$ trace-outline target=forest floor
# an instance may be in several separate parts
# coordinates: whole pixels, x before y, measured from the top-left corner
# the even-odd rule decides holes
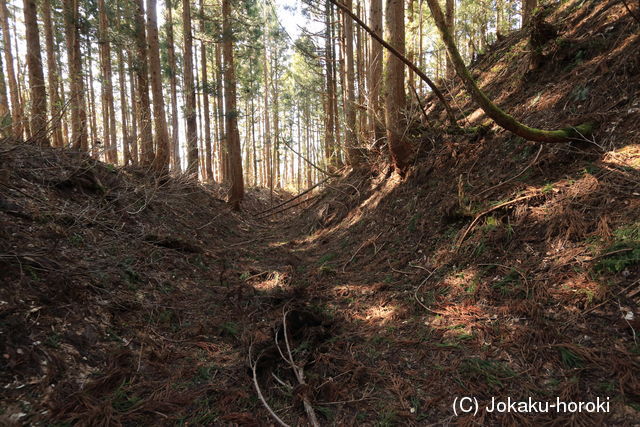
[[[267,406],[291,426],[308,422],[303,402],[309,400],[322,425],[640,425],[640,56],[640,31],[620,2],[567,1],[549,15],[559,33],[542,50],[547,61],[531,72],[524,30],[498,43],[474,65],[474,73],[492,97],[519,118],[533,125],[560,126],[596,117],[602,125],[590,143],[537,146],[494,128],[480,137],[454,136],[414,123],[409,134],[419,151],[414,168],[402,179],[377,162],[328,182],[298,209],[271,216],[260,214],[289,196],[250,189],[242,213],[231,212],[221,199],[222,189],[177,178],[156,178],[136,168],[114,168],[77,153],[2,142],[0,155],[0,424],[83,425],[275,425]],[[609,413],[503,413],[453,414],[454,398],[476,397],[483,406],[497,399],[580,402],[610,399]],[[486,120],[456,86],[449,93],[471,125]],[[290,367],[302,368],[304,385]],[[442,112],[429,103],[430,118]]]

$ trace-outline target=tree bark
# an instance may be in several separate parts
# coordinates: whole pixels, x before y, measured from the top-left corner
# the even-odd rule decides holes
[[[12,50],[11,36],[9,24],[9,12],[6,4],[6,0],[0,0],[0,18],[3,35],[3,48],[7,70],[7,76],[9,87],[11,106],[12,128],[14,138],[19,140],[23,139],[22,110],[20,99],[19,89],[14,68],[14,60]]]
[[[108,39],[108,29],[109,23],[105,4],[105,0],[98,0],[99,22],[99,34],[100,56],[102,79],[102,106],[103,128],[103,138],[106,150],[106,159],[109,163],[118,164],[118,156],[116,132],[116,123],[112,77],[111,50],[110,42]]]
[[[131,164],[130,138],[128,128],[128,107],[124,66],[124,58],[121,49],[117,49],[118,67],[119,80],[120,102],[121,123],[123,154],[123,162],[125,166]]]
[[[445,20],[437,0],[426,0],[436,24],[458,74],[472,98],[483,110],[486,114],[502,127],[525,139],[540,142],[565,142],[575,139],[581,139],[591,134],[595,125],[591,123],[585,123],[575,127],[570,127],[558,130],[543,130],[529,127],[521,123],[495,105],[479,88],[466,67],[446,26]]]
[[[175,172],[180,173],[181,169],[179,139],[179,125],[177,95],[177,71],[174,42],[173,23],[173,18],[172,14],[173,6],[171,0],[165,0],[167,15],[166,25],[167,51],[170,79],[171,113],[171,166]]]
[[[136,0],[134,7],[135,9],[135,27],[136,49],[138,60],[135,64],[135,68],[137,84],[137,97],[139,121],[140,163],[145,166],[151,166],[154,159],[154,152],[152,128],[151,107],[150,103],[149,90],[148,49],[145,27],[144,10],[144,5],[143,0]]]
[[[211,130],[210,116],[209,91],[208,73],[207,64],[207,48],[205,42],[201,40],[201,65],[202,97],[204,136],[205,160],[205,174],[208,180],[214,180],[212,162],[213,155],[212,151]],[[203,0],[200,0],[200,12],[201,16],[200,31],[204,34],[206,30],[205,25],[205,16]]]
[[[129,75],[131,107],[131,131],[130,142],[131,140],[130,148],[131,160],[134,166],[139,164],[139,152],[138,145],[139,135],[138,131],[140,120],[140,115],[138,112],[137,90],[134,70],[133,59],[131,51],[128,51]]]
[[[263,63],[264,83],[265,87],[264,92],[264,139],[265,143],[263,148],[264,154],[263,158],[265,162],[267,183],[270,190],[270,197],[272,200],[273,194],[274,181],[273,174],[273,162],[271,144],[271,134],[269,108],[269,90],[270,86],[269,73],[268,48],[268,42],[267,33],[264,31],[263,36],[264,47],[263,54]],[[264,17],[266,23],[266,13]]]
[[[351,19],[345,16],[344,22],[345,44],[346,88],[346,93],[345,114],[346,118],[345,129],[345,142],[350,166],[357,167],[360,163],[362,159],[358,146],[358,141],[356,127],[355,84],[354,63],[354,43],[353,24]],[[352,0],[347,0],[345,5],[352,11],[353,5]]]
[[[0,138],[6,138],[12,135],[11,122],[11,116],[8,97],[7,92],[7,86],[4,69],[2,58],[2,55],[0,55]]]
[[[35,0],[24,0],[23,4],[26,32],[27,58],[31,104],[30,120],[32,132],[32,139],[38,144],[44,146],[50,146],[48,135],[47,100],[46,89],[42,64],[42,59],[38,26],[37,19],[37,8]]]
[[[522,28],[526,27],[530,22],[534,11],[537,6],[538,0],[522,0]]]
[[[75,149],[80,149],[88,152],[88,136],[85,95],[85,91],[82,68],[82,61],[80,47],[79,20],[78,0],[63,0],[66,43],[69,70],[70,88],[70,95],[72,138],[70,145]]]
[[[454,39],[455,39],[455,0],[446,0],[446,11],[445,18],[447,26]],[[455,68],[449,56],[446,56],[446,73],[447,79],[453,79],[455,75]]]
[[[88,87],[88,103],[84,103],[89,115],[88,122],[88,130],[91,137],[89,141],[90,143],[92,155],[97,158],[99,151],[99,147],[97,135],[97,119],[95,110],[96,106],[95,95],[93,81],[94,81],[93,74],[93,56],[91,40],[87,32],[85,40],[87,53],[84,57],[86,63],[84,64],[85,68],[88,72],[85,76],[84,87]]]
[[[183,28],[184,50],[183,59],[184,65],[183,74],[186,103],[185,108],[187,148],[187,172],[198,177],[199,161],[199,154],[197,136],[196,107],[196,96],[193,72],[193,41],[191,19],[191,9],[190,0],[183,0]]]
[[[233,32],[231,24],[232,14],[230,0],[222,0],[224,70],[225,90],[227,141],[229,159],[231,186],[229,191],[228,202],[234,210],[239,210],[244,194],[244,188],[240,140],[237,123],[236,96],[236,81],[233,51]]]
[[[159,47],[156,4],[156,0],[147,0],[147,34],[149,53],[149,60],[153,101],[154,126],[155,134],[155,144],[156,150],[153,165],[154,169],[158,172],[168,172],[169,168],[170,147],[168,130],[166,121],[164,97],[162,87],[162,82]]]
[[[273,160],[272,164],[273,166],[274,180],[276,188],[281,188],[280,165],[280,155],[279,151],[280,137],[279,108],[278,72],[277,53],[274,56],[274,62],[272,68],[273,78],[271,79],[271,83],[273,90],[273,96],[272,94],[273,104],[272,108],[273,112],[273,128],[274,132],[273,147]]]
[[[329,171],[337,166],[336,156],[337,158],[335,135],[335,116],[336,118],[335,103],[336,96],[335,89],[335,63],[332,34],[331,33],[331,14],[332,6],[329,0],[326,1],[325,28],[325,70],[326,82],[325,141],[325,157],[326,167]]]
[[[216,120],[218,124],[218,145],[219,149],[218,156],[219,163],[218,168],[221,182],[228,182],[228,167],[225,137],[226,134],[225,129],[223,94],[223,87],[222,56],[220,46],[218,42],[215,47],[216,63],[216,99],[217,111]]]
[[[47,61],[49,108],[51,118],[50,129],[51,127],[52,142],[54,147],[63,147],[62,129],[61,122],[62,122],[61,111],[62,106],[58,90],[59,80],[59,72],[56,59],[56,52],[53,29],[52,10],[50,0],[43,0],[41,6],[43,20]]]
[[[369,110],[369,129],[372,146],[378,146],[384,138],[384,131],[382,123],[384,113],[382,106],[382,66],[383,52],[382,45],[373,37],[371,41],[368,76]],[[369,21],[371,30],[381,38],[383,29],[382,16],[382,0],[370,0],[370,6]]]
[[[404,118],[402,113],[406,106],[406,96],[404,86],[404,79],[405,75],[403,62],[390,52],[385,55],[385,104],[386,108],[385,117],[390,154],[394,165],[400,173],[404,173],[409,166],[412,154],[412,150],[404,138]],[[404,9],[404,0],[387,0],[386,7],[386,30],[391,46],[403,55],[405,48]]]
[[[358,91],[357,92],[357,101],[360,108],[356,108],[358,117],[357,134],[359,145],[363,146],[365,141],[367,141],[366,133],[367,131],[367,111],[362,107],[366,105],[365,97],[366,61],[365,45],[363,42],[364,36],[363,31],[359,26],[356,31],[356,79]],[[363,4],[360,0],[358,1],[356,6],[358,13],[364,13]]]

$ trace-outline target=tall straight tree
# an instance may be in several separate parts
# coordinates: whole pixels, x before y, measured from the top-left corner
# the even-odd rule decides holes
[[[0,138],[6,138],[10,136],[12,132],[11,127],[11,115],[9,105],[9,101],[7,93],[7,87],[3,63],[1,54],[0,57]]]
[[[171,0],[165,0],[166,12],[167,12],[166,27],[167,49],[167,56],[170,76],[171,114],[171,146],[172,148],[171,163],[173,170],[179,173],[181,171],[179,141],[179,125],[177,95],[177,72],[175,51],[173,29],[173,19],[172,12],[173,6]]]
[[[234,210],[239,210],[241,202],[244,196],[244,185],[242,168],[241,147],[237,121],[236,78],[233,51],[233,32],[231,23],[232,17],[231,0],[222,0],[223,38],[223,46],[226,114],[227,146],[229,157],[229,169],[231,185],[229,192],[228,202]]]
[[[116,136],[116,122],[112,79],[111,48],[108,33],[109,22],[104,0],[98,0],[99,28],[98,36],[99,40],[100,61],[102,78],[101,92],[102,104],[103,130],[103,139],[106,150],[106,160],[110,163],[117,164],[118,160],[117,141]]]
[[[165,113],[165,108],[162,84],[157,21],[156,0],[147,0],[147,33],[152,93],[153,97],[153,107],[156,149],[153,165],[156,171],[168,171],[169,165],[169,156],[170,152],[168,131]]]
[[[59,79],[59,71],[56,58],[56,49],[54,35],[52,15],[52,6],[50,0],[42,0],[41,6],[43,21],[47,62],[48,91],[51,122],[51,130],[53,147],[63,147],[62,129],[61,122],[61,99],[58,91]]]
[[[266,172],[265,176],[270,190],[270,195],[272,198],[274,181],[273,180],[273,159],[271,153],[271,134],[269,109],[269,90],[270,86],[269,71],[268,49],[269,43],[267,32],[266,30],[263,34],[263,63],[264,83],[265,87],[264,94],[264,142],[264,156]],[[265,27],[267,24],[268,14],[266,11],[266,4],[264,16],[265,22]]]
[[[345,49],[346,83],[346,101],[344,106],[346,122],[345,131],[345,141],[348,157],[348,163],[352,166],[357,166],[360,162],[360,153],[357,146],[358,142],[356,127],[355,85],[354,62],[354,41],[353,22],[350,17],[344,16]],[[346,0],[345,5],[351,11],[353,7],[352,0]]]
[[[12,128],[14,138],[23,139],[22,112],[22,106],[21,106],[19,89],[14,67],[14,59],[12,51],[11,34],[9,24],[9,12],[7,7],[6,0],[0,0],[0,21],[3,34],[3,48],[7,73],[11,104]]]
[[[202,94],[203,120],[204,134],[203,132],[205,155],[205,170],[203,174],[207,180],[213,180],[212,157],[211,127],[210,118],[209,90],[207,62],[207,47],[205,41],[201,40],[201,80]],[[200,25],[200,30],[202,34],[205,34],[206,29],[205,24],[205,17],[204,4],[203,0],[200,0],[200,12],[201,16]]]
[[[120,102],[121,124],[124,165],[129,165],[131,162],[130,139],[128,121],[128,105],[126,87],[126,83],[124,67],[124,58],[121,49],[117,49],[118,66],[119,82]]]
[[[150,100],[149,95],[148,48],[145,27],[143,0],[137,0],[134,6],[135,18],[135,27],[136,49],[139,60],[136,62],[135,66],[137,85],[137,95],[139,123],[140,147],[140,163],[147,166],[152,164],[154,157],[152,128]]]
[[[335,63],[334,48],[331,27],[333,24],[331,19],[333,6],[329,0],[326,0],[325,7],[325,55],[326,97],[325,120],[325,160],[329,169],[337,167],[337,155],[335,134],[336,108],[335,73]]]
[[[136,80],[133,56],[129,49],[127,52],[127,58],[129,66],[129,82],[131,105],[131,121],[130,152],[132,164],[137,165],[139,164],[139,158],[138,141],[139,137],[138,124],[140,121],[140,115],[138,112],[138,106],[137,95],[138,91],[136,85]]]
[[[220,46],[220,43],[216,43],[215,50],[216,62],[215,75],[216,93],[216,100],[217,110],[216,119],[218,130],[218,143],[219,149],[218,156],[219,162],[218,169],[221,182],[228,182],[228,167],[225,138],[226,133],[225,128],[223,96],[223,82],[222,59],[222,54]]]
[[[382,45],[371,37],[370,45],[369,66],[367,76],[369,101],[368,105],[369,115],[369,131],[372,144],[376,145],[384,138],[384,131],[381,121],[383,117],[382,100],[382,64],[383,54]],[[371,29],[374,33],[382,37],[382,0],[370,0],[369,21]]]
[[[271,79],[272,93],[272,104],[271,109],[273,113],[273,128],[274,132],[273,145],[273,160],[272,164],[275,186],[280,189],[280,157],[279,146],[280,142],[279,103],[278,76],[278,67],[279,69],[278,60],[278,47],[276,41],[272,57],[272,65],[271,69],[274,77]]]
[[[537,6],[537,0],[522,0],[522,27],[528,25],[531,20],[532,15],[534,11]]]
[[[82,65],[82,60],[80,48],[79,17],[78,0],[63,0],[64,12],[64,21],[67,53],[70,81],[70,95],[72,138],[70,145],[75,149],[88,150],[88,146],[87,121],[84,83]]]
[[[31,103],[30,122],[32,133],[32,139],[40,145],[48,146],[49,142],[47,126],[47,100],[46,89],[42,64],[42,60],[37,15],[37,8],[35,0],[24,0],[23,5],[23,9],[25,20],[27,52],[27,64],[29,76],[29,82]]]
[[[452,35],[455,39],[455,0],[446,0],[446,5],[445,19]],[[450,58],[447,54],[446,59],[446,75],[447,79],[452,79],[455,75],[455,68]]]
[[[404,86],[404,63],[390,52],[385,52],[385,105],[386,109],[385,116],[387,131],[387,138],[392,160],[397,170],[403,173],[409,165],[412,150],[404,138],[403,115],[406,105],[406,96]],[[405,47],[404,6],[404,0],[387,0],[385,17],[387,37],[391,46],[404,55]]]
[[[367,114],[366,109],[361,107],[366,105],[365,96],[365,79],[366,75],[365,68],[365,57],[366,59],[365,45],[364,41],[365,39],[363,30],[358,26],[356,30],[356,77],[358,90],[357,95],[357,102],[360,107],[357,109],[358,119],[358,125],[357,129],[360,145],[367,140],[366,134],[367,130]],[[358,0],[356,8],[358,14],[364,15],[363,12],[363,1]]]
[[[190,0],[183,0],[183,31],[184,47],[183,60],[184,66],[183,75],[185,96],[186,100],[185,111],[186,127],[187,149],[187,169],[188,173],[198,176],[199,160],[197,134],[196,107],[196,91],[194,82],[193,67],[193,40],[191,20],[191,7]]]
[[[97,156],[99,147],[97,133],[97,119],[95,94],[93,82],[94,82],[93,69],[93,58],[92,41],[88,33],[88,27],[82,27],[86,32],[85,42],[86,46],[85,50],[86,54],[80,57],[85,60],[84,69],[89,70],[84,77],[84,86],[88,88],[88,102],[85,106],[89,115],[88,122],[88,126],[91,144],[91,148],[93,156]]]

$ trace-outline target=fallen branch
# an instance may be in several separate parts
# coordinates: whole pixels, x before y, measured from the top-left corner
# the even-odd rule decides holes
[[[438,0],[427,0],[427,3],[456,72],[462,81],[471,98],[478,104],[485,114],[501,127],[525,139],[545,143],[560,143],[575,140],[587,140],[585,136],[591,135],[595,127],[595,123],[589,122],[556,130],[548,130],[533,128],[523,124],[497,106],[487,96],[479,87],[466,66],[457,48],[456,43],[447,25]]]
[[[249,352],[249,363],[252,370],[254,386],[260,400],[263,405],[274,419],[283,427],[291,427],[283,421],[271,408],[264,397],[260,388],[259,383],[257,377],[257,365],[260,359],[261,353],[256,359],[253,363],[251,353],[252,348],[250,345]]]
[[[456,252],[459,250],[461,245],[468,234],[473,228],[480,219],[486,215],[496,210],[516,203],[520,201],[526,200],[534,197],[538,195],[538,193],[534,193],[529,195],[520,197],[497,205],[478,214],[471,223],[462,235],[458,240],[456,244]]]
[[[388,43],[368,26],[349,8],[337,0],[328,0],[340,9],[362,28],[374,39],[389,51],[413,71],[428,85],[436,96],[442,103],[446,111],[449,121],[453,127],[459,127],[453,111],[442,93],[432,80],[419,68],[416,65],[400,52]]]
[[[414,297],[415,299],[418,303],[420,305],[428,311],[435,313],[435,312],[428,307],[419,299],[418,294],[418,293],[421,288],[433,275],[439,268],[439,267],[431,271],[428,275],[420,284],[416,289],[414,293]]]
[[[373,239],[368,239],[362,243],[354,253],[350,259],[346,262],[345,263],[342,268],[342,272],[345,273],[345,269],[355,258],[360,251],[362,249],[366,246],[370,244],[374,244],[374,256],[379,251],[375,250],[375,241],[382,235],[382,231]]]
[[[279,208],[303,196],[332,178],[333,177],[329,177],[322,181],[321,181],[313,186],[293,197],[277,205],[263,211],[259,212],[253,216],[259,216],[263,214]]]
[[[288,148],[296,154],[311,166],[320,172],[330,177],[335,177],[339,176],[339,175],[328,172],[325,170],[321,168],[306,158],[283,140],[284,139],[280,138],[280,142],[281,142]]]
[[[318,195],[316,195],[301,201],[301,202],[295,204],[277,211],[266,214],[256,218],[257,219],[263,219],[286,211],[296,207],[309,201],[318,198]]]
[[[292,354],[287,331],[286,319],[288,312],[284,312],[284,306],[283,308],[283,324],[285,343],[288,356],[288,361],[302,389],[301,398],[310,423],[314,427],[319,427],[320,425],[314,410],[306,394],[306,383],[304,377],[304,372],[302,366],[296,365]]]

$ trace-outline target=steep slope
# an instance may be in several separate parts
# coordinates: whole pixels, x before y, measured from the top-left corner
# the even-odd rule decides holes
[[[269,300],[271,293],[247,289],[241,276],[261,273],[272,261],[284,258],[282,251],[261,246],[265,231],[229,210],[218,196],[218,187],[205,187],[185,179],[149,177],[146,170],[116,169],[81,154],[6,142],[0,143],[0,265],[0,382],[0,424],[48,424],[51,420],[78,421],[87,425],[150,424],[167,419],[213,419],[215,411],[203,406],[219,392],[219,401],[234,387],[233,375],[244,374],[246,367],[240,325],[246,320],[245,294],[249,293],[253,306]],[[267,205],[263,190],[250,193],[245,204],[248,212],[263,210]],[[229,375],[211,384],[206,380],[216,372],[212,366],[224,366]],[[245,396],[252,386],[248,382],[240,388]]]
[[[564,425],[631,424],[640,422],[640,349],[638,345],[640,284],[640,30],[619,1],[568,1],[543,13],[558,33],[541,47],[542,59],[533,70],[527,29],[508,36],[475,62],[472,71],[486,91],[499,105],[526,123],[545,128],[557,128],[595,118],[600,124],[591,143],[540,145],[527,142],[495,127],[483,137],[447,136],[422,121],[416,105],[410,130],[419,154],[415,167],[404,181],[383,171],[371,173],[357,172],[326,189],[290,229],[306,229],[311,235],[296,240],[295,252],[316,263],[307,280],[314,284],[311,300],[340,319],[343,336],[322,357],[331,358],[330,376],[345,374],[331,387],[340,391],[334,400],[348,402],[334,413],[336,423],[379,422],[406,424],[453,421],[452,405],[456,397],[471,396],[486,404],[493,398],[588,401],[610,397],[612,411],[602,414],[572,413],[506,414],[482,412],[476,417],[464,414],[457,422],[495,425],[551,422]],[[451,87],[456,106],[468,125],[489,123],[458,85]],[[429,117],[446,117],[434,98],[427,102]]]

